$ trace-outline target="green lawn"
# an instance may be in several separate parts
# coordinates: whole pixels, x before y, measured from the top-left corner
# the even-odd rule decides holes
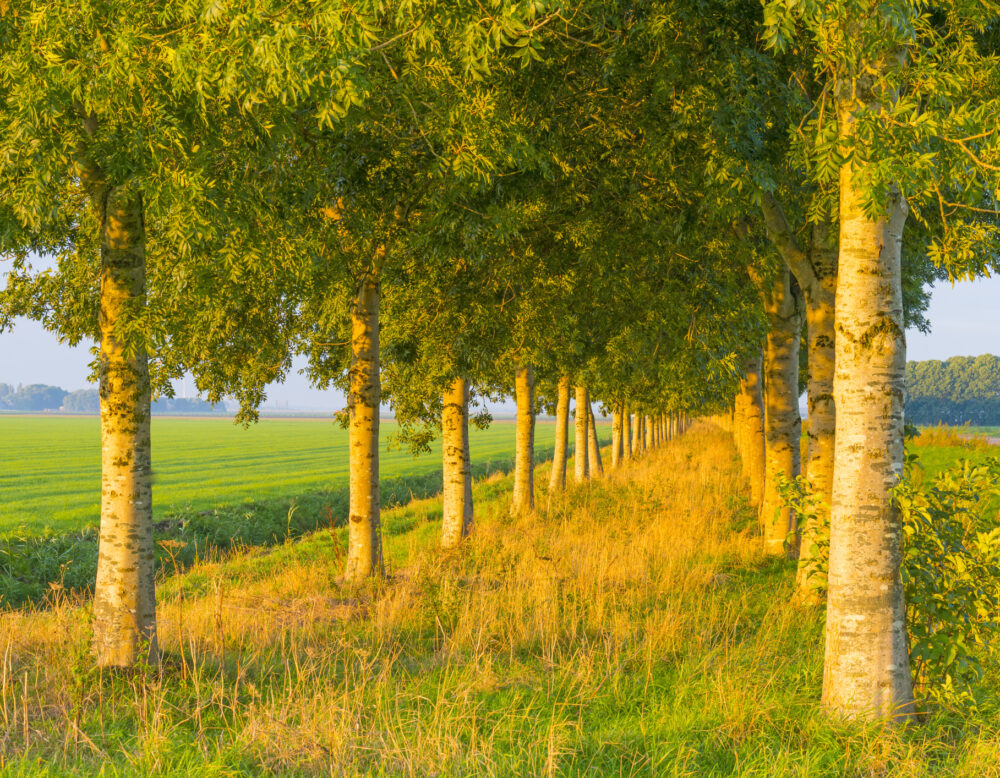
[[[266,419],[246,430],[228,419],[180,418],[153,419],[154,509],[158,518],[173,513],[281,499],[342,489],[348,484],[347,432],[330,420]],[[58,531],[78,529],[98,521],[100,497],[99,420],[94,417],[0,416],[0,533],[22,527],[33,533],[48,528]],[[513,455],[514,425],[512,421],[495,421],[487,431],[471,430],[471,450],[477,473],[492,466],[505,467]],[[406,450],[388,450],[388,441],[397,425],[387,422],[382,424],[381,475],[386,479],[430,474],[441,469],[440,444],[436,444],[432,453],[415,458]],[[550,455],[555,427],[552,421],[538,422],[536,449],[540,456]]]

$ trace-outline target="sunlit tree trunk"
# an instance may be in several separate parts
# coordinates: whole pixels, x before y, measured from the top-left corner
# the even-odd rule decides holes
[[[619,406],[612,414],[612,468],[616,469],[621,463],[624,449],[623,444],[623,437],[624,426],[622,409]]]
[[[798,401],[799,350],[801,338],[801,306],[799,290],[787,266],[783,262],[775,277],[759,283],[769,326],[764,352],[765,418],[765,479],[762,499],[761,518],[766,552],[777,555],[785,553],[794,556],[797,552],[795,516],[785,503],[779,490],[780,478],[795,479],[800,473],[800,453],[801,423]]]
[[[517,410],[515,442],[515,471],[512,504],[512,512],[517,513],[534,510],[534,484],[533,480],[534,462],[534,427],[535,423],[534,400],[534,378],[532,368],[520,365],[515,370],[515,395]]]
[[[131,349],[121,338],[120,329],[127,314],[146,303],[146,276],[144,216],[140,196],[113,188],[102,189],[99,207],[101,235],[101,262],[99,323],[100,339],[99,374],[101,420],[102,490],[98,556],[94,606],[94,649],[98,666],[128,668],[141,661],[158,661],[154,580],[154,554],[150,420],[150,382],[146,351],[142,345]]]
[[[589,396],[585,386],[579,385],[576,388],[574,472],[576,484],[583,483],[589,476],[588,428],[589,424]]]
[[[589,434],[588,454],[589,466],[589,473],[593,476],[603,476],[603,466],[596,424],[596,418],[591,404],[588,401],[587,410],[589,414],[588,426]]]
[[[764,416],[761,375],[762,367],[762,353],[758,351],[744,363],[744,373],[740,383],[740,398],[742,411],[739,425],[741,429],[741,446],[746,472],[751,488],[751,501],[755,508],[759,510],[763,496],[764,476],[765,471]]]
[[[907,643],[904,594],[900,573],[903,540],[901,517],[890,493],[902,475],[904,450],[903,421],[905,347],[901,285],[901,242],[908,204],[896,191],[888,194],[885,214],[873,220],[864,214],[862,194],[851,157],[840,170],[840,209],[839,274],[836,299],[836,366],[834,390],[836,407],[835,462],[831,527],[823,698],[825,707],[847,717],[881,718],[910,716],[914,709]],[[863,94],[864,82],[838,84],[839,132],[849,142],[853,127],[856,95]]]
[[[803,249],[787,220],[783,209],[773,195],[765,194],[762,199],[762,208],[769,235],[795,276],[804,295],[808,335],[808,417],[807,452],[803,466],[817,500],[817,512],[803,519],[796,586],[796,599],[815,604],[821,603],[825,592],[830,509],[832,498],[836,413],[833,392],[835,364],[835,305],[838,259],[836,227],[826,222],[812,226],[808,245]]]
[[[630,457],[635,458],[639,453],[641,449],[641,425],[638,413],[629,415],[630,439]]]
[[[744,389],[742,379],[734,401],[732,420],[732,429],[734,444],[737,451],[741,468],[741,475],[749,481],[750,475],[746,428],[747,424],[745,403],[747,398]]]
[[[381,395],[379,364],[379,304],[380,292],[378,279],[367,273],[360,284],[351,309],[352,332],[348,398],[350,487],[349,506],[349,543],[345,579],[350,582],[360,582],[371,576],[382,576],[384,572],[381,542],[379,476],[379,418]]]
[[[565,489],[568,442],[569,410],[571,388],[569,377],[563,376],[559,380],[556,413],[556,425],[554,455],[549,487],[550,492],[560,492]]]
[[[443,480],[442,507],[443,511],[442,534],[442,547],[455,548],[471,531],[473,519],[473,505],[471,499],[471,462],[469,458],[469,417],[468,413],[469,385],[465,378],[456,378],[443,396],[442,424]]]
[[[644,419],[644,427],[645,447],[649,449],[653,448],[655,445],[652,415],[646,415]]]
[[[631,414],[627,406],[623,406],[623,459],[630,459],[632,455],[633,445],[633,432]]]

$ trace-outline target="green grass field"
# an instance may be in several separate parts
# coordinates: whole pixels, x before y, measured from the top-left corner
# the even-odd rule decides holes
[[[178,512],[281,499],[340,489],[348,485],[347,433],[331,420],[265,419],[246,430],[227,419],[157,417],[153,419],[154,509],[158,518]],[[98,521],[100,497],[100,455],[99,420],[94,417],[0,416],[0,531],[76,530]],[[513,454],[514,424],[500,419],[483,432],[472,428],[470,446],[477,471],[507,465]],[[415,457],[406,450],[388,450],[388,442],[397,425],[384,421],[380,459],[383,479],[425,475],[441,470],[440,443],[431,454]],[[536,448],[541,456],[550,454],[555,430],[553,422],[538,422]]]

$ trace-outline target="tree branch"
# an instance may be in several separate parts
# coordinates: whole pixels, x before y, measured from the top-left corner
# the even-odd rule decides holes
[[[787,220],[783,209],[772,193],[764,192],[761,199],[761,207],[768,236],[803,287],[811,286],[817,280],[806,251],[803,250]]]

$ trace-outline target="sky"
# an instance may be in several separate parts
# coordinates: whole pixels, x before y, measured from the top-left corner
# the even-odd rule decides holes
[[[945,359],[952,356],[1000,353],[1000,277],[954,284],[940,283],[933,289],[928,315],[932,331],[926,335],[912,330],[907,332],[908,360]],[[18,320],[12,332],[0,333],[0,382],[16,384],[42,383],[60,386],[68,390],[88,388],[89,363],[92,358],[88,347],[73,348],[59,343],[58,339],[30,320]],[[305,377],[296,372],[305,362],[300,362],[286,383],[268,387],[267,409],[295,409],[332,411],[343,407],[345,401],[339,392],[314,390]],[[193,396],[193,386],[190,380],[176,385],[177,396]]]

